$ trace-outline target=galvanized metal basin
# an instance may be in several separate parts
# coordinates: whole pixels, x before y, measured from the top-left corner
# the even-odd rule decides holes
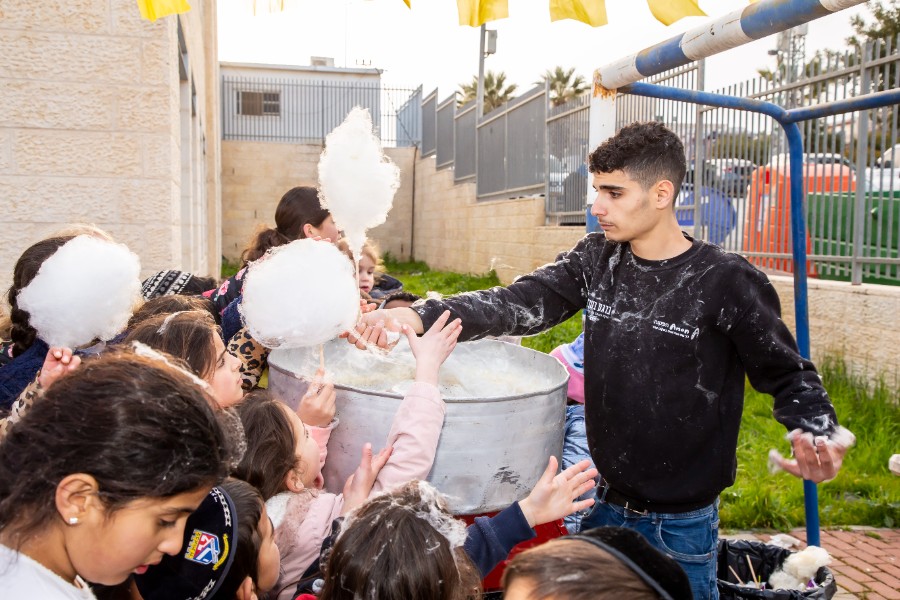
[[[523,347],[491,340],[459,344],[488,365],[513,366],[535,380],[535,388],[505,396],[483,397],[445,397],[446,415],[433,467],[427,479],[448,497],[454,514],[479,514],[499,510],[527,495],[545,468],[550,454],[560,459],[564,436],[567,372],[554,357]],[[397,409],[403,397],[401,393],[356,388],[336,383],[338,425],[331,435],[324,474],[327,490],[338,493],[358,465],[363,444],[370,441],[376,451],[384,445]],[[269,391],[295,408],[308,383],[297,375],[298,355],[305,350],[273,350],[269,358]],[[335,344],[350,345],[341,340],[326,345],[326,366]],[[452,356],[444,366],[453,368]]]

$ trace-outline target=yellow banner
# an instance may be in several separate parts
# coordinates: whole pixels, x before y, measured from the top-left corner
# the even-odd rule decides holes
[[[191,7],[186,0],[137,0],[137,2],[142,18],[152,21],[154,21],[161,17],[167,16],[173,14],[181,14],[189,11]]]
[[[508,16],[508,4],[507,0],[457,0],[460,25],[468,25],[474,27],[478,27],[485,22],[509,17]]]
[[[407,7],[411,9],[411,0],[403,0]]]
[[[695,0],[648,0],[649,7],[653,15],[657,20],[666,25],[670,25],[684,17],[689,16],[707,16],[699,7]]]
[[[555,21],[567,19],[571,19],[583,22],[595,27],[605,25],[608,23],[605,5],[605,0],[550,0],[550,13],[551,21]]]

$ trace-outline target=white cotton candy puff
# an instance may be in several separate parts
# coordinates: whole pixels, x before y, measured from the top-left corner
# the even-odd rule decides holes
[[[356,321],[359,309],[359,293],[351,262],[336,246],[327,242],[302,239],[272,249],[259,260],[252,263],[246,273],[240,311],[252,337],[269,348],[292,348],[319,345],[352,328]]]
[[[778,570],[771,575],[768,581],[770,588],[774,590],[806,590],[806,582],[798,580],[798,579],[782,570]]]
[[[784,571],[805,582],[814,578],[820,567],[827,566],[831,561],[831,557],[825,549],[817,546],[809,546],[803,550],[790,555],[785,561],[782,567]]]
[[[41,339],[51,346],[77,347],[89,343],[95,339],[109,340],[123,330],[141,296],[140,259],[124,245],[81,234],[65,244],[43,263],[34,279],[19,292],[17,299],[18,306],[29,313],[29,321]]]
[[[367,109],[355,107],[340,126],[327,135],[325,146],[318,165],[319,179],[322,205],[329,210],[337,226],[343,230],[355,257],[359,257],[368,229],[384,223],[392,206],[394,195],[400,184],[399,168],[384,155],[379,139],[373,133],[372,120]]]

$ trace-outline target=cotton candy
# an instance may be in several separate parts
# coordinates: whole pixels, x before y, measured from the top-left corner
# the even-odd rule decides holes
[[[82,234],[66,243],[42,264],[36,276],[17,296],[18,306],[29,313],[29,322],[41,339],[51,346],[75,347],[85,345],[96,339],[109,340],[123,330],[141,296],[140,259],[124,245]]]
[[[251,263],[246,275],[240,311],[252,337],[269,348],[293,348],[319,345],[352,328],[356,321],[359,308],[359,294],[351,261],[331,243],[302,239],[272,249],[259,260]]]
[[[358,258],[366,237],[366,230],[385,222],[392,205],[394,195],[400,184],[398,167],[384,155],[379,139],[374,135],[371,118],[367,109],[355,107],[348,115],[344,122],[327,135],[324,150],[320,158],[318,169],[322,205],[329,210],[337,226],[343,230],[354,256]]]

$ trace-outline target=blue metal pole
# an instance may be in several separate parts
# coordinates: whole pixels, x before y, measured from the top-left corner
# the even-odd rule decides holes
[[[805,358],[810,359],[810,341],[808,311],[807,262],[807,247],[803,161],[803,139],[798,124],[779,121],[787,136],[789,151],[792,250],[794,265],[794,300],[797,344],[801,355]],[[803,479],[807,545],[820,546],[820,533],[817,486],[813,481]]]
[[[900,88],[868,94],[863,96],[844,99],[815,105],[808,107],[796,108],[786,111],[786,122],[797,122],[830,116],[843,113],[873,109],[895,104],[900,104]]]
[[[716,19],[712,19],[684,33],[603,66],[595,71],[594,82],[607,89],[616,89],[639,80],[701,59],[845,9],[865,2],[865,0],[762,0]]]

